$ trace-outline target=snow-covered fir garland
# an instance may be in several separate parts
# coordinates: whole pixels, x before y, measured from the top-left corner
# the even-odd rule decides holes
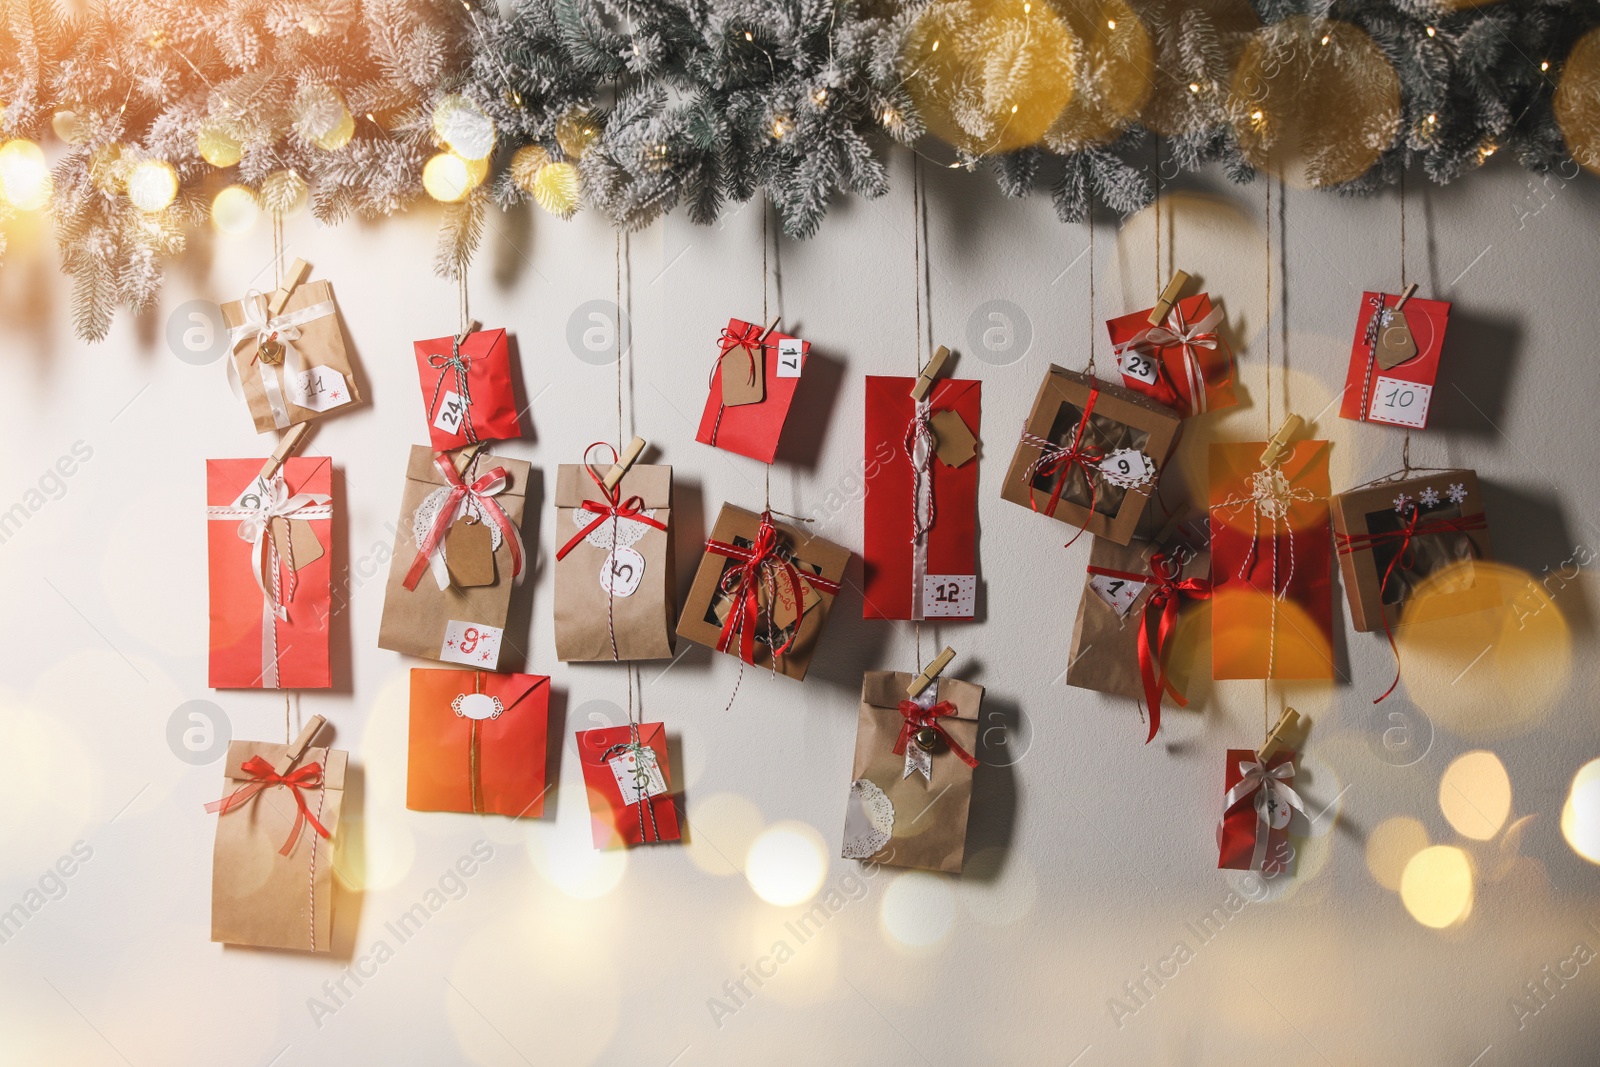
[[[681,206],[699,223],[763,191],[791,237],[812,235],[837,192],[878,196],[887,190],[889,147],[907,144],[951,167],[990,170],[1008,195],[1047,192],[1063,221],[1081,221],[1096,204],[1124,215],[1148,205],[1159,182],[1217,161],[1235,181],[1250,181],[1259,167],[1294,164],[1309,184],[1367,194],[1413,168],[1446,183],[1500,151],[1537,171],[1586,157],[1589,145],[1568,143],[1575,126],[1592,136],[1600,88],[1600,0],[502,0],[184,0],[87,0],[80,14],[63,15],[58,0],[1,0],[0,220],[26,204],[21,178],[48,133],[62,143],[46,187],[82,337],[103,338],[118,304],[140,312],[157,296],[162,258],[177,253],[224,186],[243,185],[265,212],[288,210],[306,196],[318,219],[389,215],[425,193],[448,202],[435,268],[453,278],[471,260],[488,207],[531,199],[563,217],[584,204],[633,229]]]

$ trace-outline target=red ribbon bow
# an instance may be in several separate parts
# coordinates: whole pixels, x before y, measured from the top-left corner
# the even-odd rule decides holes
[[[298,808],[298,813],[287,840],[279,852],[286,857],[291,853],[304,827],[308,823],[323,839],[330,839],[330,833],[310,812],[301,789],[322,787],[322,767],[320,763],[311,763],[285,775],[278,774],[270,763],[259,754],[242,763],[241,769],[253,778],[224,798],[205,804],[206,812],[225,814],[242,806],[268,787],[281,785],[290,789]]]
[[[579,509],[594,514],[595,518],[570,539],[557,553],[557,561],[561,560],[586,537],[608,520],[628,520],[635,521],[665,532],[668,527],[652,517],[641,514],[645,510],[642,496],[636,495],[620,500],[620,485],[609,489],[605,485],[603,477],[596,474],[585,458],[585,469],[605,497],[605,502],[585,498]],[[595,446],[605,444],[598,441],[585,450],[585,457]]]
[[[1378,546],[1398,542],[1398,547],[1380,582],[1380,607],[1383,613],[1384,631],[1396,663],[1396,676],[1389,686],[1373,703],[1382,702],[1397,688],[1401,673],[1401,664],[1398,650],[1383,602],[1391,578],[1398,568],[1408,568],[1415,564],[1405,562],[1411,551],[1414,537],[1451,533],[1460,533],[1487,528],[1486,519],[1483,513],[1421,521],[1421,509],[1412,505],[1407,523],[1398,530],[1378,533],[1348,534],[1335,533],[1336,540],[1341,556],[1359,551],[1374,549]]]
[[[746,323],[742,330],[722,329],[719,339],[719,353],[708,382],[715,378],[716,372],[724,358],[736,347],[742,347],[746,352],[749,362],[748,383],[754,385],[757,376],[756,349],[764,346],[766,331],[755,323]]]
[[[937,721],[941,717],[956,717],[957,711],[950,701],[941,701],[925,708],[911,700],[901,700],[898,707],[904,719],[892,751],[897,755],[904,755],[908,743],[913,742],[915,733],[922,728],[930,728],[938,734],[953,753],[969,767],[976,768],[978,761],[961,747]]]
[[[1158,551],[1150,557],[1151,573],[1143,574],[1090,566],[1086,569],[1090,573],[1153,585],[1142,611],[1138,644],[1138,658],[1149,718],[1147,744],[1155,737],[1160,725],[1160,710],[1163,692],[1171,696],[1178,706],[1187,707],[1187,700],[1169,680],[1165,659],[1166,649],[1177,622],[1180,600],[1185,596],[1199,601],[1212,597],[1211,581],[1201,578],[1179,579],[1182,563]],[[1150,635],[1155,622],[1155,639]]]
[[[521,576],[523,566],[520,539],[513,523],[491,496],[509,483],[509,475],[502,467],[495,467],[478,479],[469,487],[464,483],[448,456],[443,453],[435,453],[434,462],[450,489],[447,498],[438,511],[434,524],[421,544],[403,583],[408,592],[414,590],[428,564],[428,559],[443,541],[451,526],[460,503],[469,493],[480,508],[499,528],[511,551],[514,577]]]
[[[769,605],[776,602],[780,582],[787,587],[795,605],[796,617],[792,631],[781,647],[771,650],[774,660],[786,653],[797,638],[805,615],[802,581],[824,594],[837,595],[840,583],[798,569],[778,552],[780,539],[769,512],[763,512],[754,544],[748,548],[707,539],[705,551],[738,561],[742,565],[725,571],[719,583],[721,590],[735,601],[722,628],[716,648],[720,652],[727,652],[736,638],[739,643],[739,656],[745,662],[754,664],[754,641],[760,594],[765,588]]]
[[[1097,490],[1095,478],[1096,465],[1105,458],[1104,448],[1083,442],[1099,392],[1097,388],[1091,386],[1081,417],[1074,431],[1071,443],[1065,447],[1045,446],[1027,473],[1030,505],[1037,512],[1038,508],[1034,493],[1034,480],[1038,474],[1056,478],[1045,513],[1053,517],[1073,466],[1081,467],[1089,492],[1089,500],[1084,521],[1067,546],[1075,542],[1082,534],[1093,516]]]

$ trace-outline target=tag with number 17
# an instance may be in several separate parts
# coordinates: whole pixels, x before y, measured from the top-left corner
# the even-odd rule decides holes
[[[778,359],[776,377],[799,378],[802,372],[804,342],[798,338],[785,338],[778,342]]]

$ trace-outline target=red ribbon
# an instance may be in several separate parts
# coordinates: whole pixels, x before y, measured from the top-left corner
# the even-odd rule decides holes
[[[503,468],[495,467],[472,484],[470,488],[464,484],[449,458],[443,453],[435,453],[434,462],[450,489],[446,500],[439,510],[434,524],[421,544],[403,583],[408,592],[414,590],[428,564],[429,557],[443,541],[454,520],[455,513],[463,498],[470,493],[473,499],[499,528],[511,551],[514,576],[520,575],[523,567],[520,539],[513,524],[489,493],[497,490],[496,483],[509,483],[509,476]]]
[[[756,382],[757,369],[755,349],[763,347],[767,332],[755,323],[746,323],[742,332],[723,328],[719,338],[719,353],[708,382],[714,379],[723,359],[737,347],[742,347],[746,352],[749,362],[748,383],[752,385]]]
[[[241,769],[253,778],[224,798],[205,804],[206,812],[225,814],[242,806],[268,787],[281,785],[290,789],[298,808],[298,814],[288,837],[280,851],[283,856],[290,855],[307,822],[323,839],[330,839],[330,833],[310,812],[301,790],[323,786],[321,763],[311,763],[296,770],[286,776],[278,774],[270,763],[259,754],[242,763]]]
[[[1165,655],[1168,644],[1176,625],[1181,596],[1201,601],[1212,596],[1211,581],[1202,578],[1178,579],[1182,564],[1158,551],[1150,557],[1151,573],[1143,574],[1093,566],[1087,567],[1088,573],[1154,585],[1142,611],[1138,644],[1138,656],[1149,720],[1148,744],[1159,730],[1161,701],[1164,690],[1181,708],[1187,706],[1187,700],[1172,684],[1167,674]],[[1157,634],[1152,642],[1152,621]]]
[[[557,561],[561,560],[587,536],[608,520],[629,520],[639,522],[666,533],[667,526],[652,517],[643,515],[644,503],[641,496],[635,495],[624,500],[620,500],[620,480],[618,486],[608,489],[603,480],[585,460],[585,470],[607,499],[603,502],[585,498],[579,508],[597,516],[567,542],[557,553]]]
[[[1106,456],[1102,447],[1083,442],[1099,392],[1096,387],[1091,386],[1080,420],[1076,426],[1071,444],[1053,451],[1043,451],[1034,464],[1028,479],[1030,505],[1037,513],[1038,509],[1034,493],[1034,480],[1037,475],[1057,476],[1045,513],[1053,518],[1072,467],[1076,466],[1082,469],[1090,493],[1085,519],[1072,539],[1067,544],[1068,548],[1082,535],[1093,516],[1097,490],[1094,473],[1095,467]]]
[[[1390,686],[1372,702],[1377,704],[1390,696],[1397,686],[1401,675],[1400,656],[1388,618],[1388,611],[1383,602],[1389,582],[1398,567],[1409,568],[1410,564],[1403,562],[1410,553],[1414,537],[1451,533],[1460,533],[1487,528],[1486,517],[1481,513],[1446,519],[1440,518],[1421,522],[1421,509],[1413,505],[1406,525],[1397,530],[1379,533],[1346,534],[1336,533],[1335,537],[1341,556],[1372,549],[1380,545],[1398,542],[1399,546],[1380,581],[1380,600],[1385,634],[1396,663],[1396,675]]]
[[[706,552],[737,560],[741,565],[726,571],[718,583],[722,592],[734,599],[716,645],[717,652],[727,652],[736,638],[739,644],[739,656],[745,662],[754,664],[754,640],[760,593],[765,588],[769,604],[775,603],[780,582],[787,586],[795,604],[796,616],[793,631],[783,645],[771,651],[775,660],[789,650],[798,636],[805,612],[802,581],[821,593],[837,595],[840,583],[798,569],[776,551],[781,543],[769,512],[763,512],[754,544],[748,548],[707,539]]]
[[[904,755],[908,742],[913,742],[915,733],[922,728],[931,728],[941,737],[954,755],[971,768],[976,768],[978,760],[965,751],[945,730],[936,720],[941,717],[956,717],[957,711],[950,701],[941,701],[925,708],[911,700],[901,700],[898,706],[904,720],[892,751],[897,755]]]

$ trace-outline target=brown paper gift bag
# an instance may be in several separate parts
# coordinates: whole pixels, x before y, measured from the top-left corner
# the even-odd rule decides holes
[[[479,452],[475,461],[468,460],[476,450],[436,454],[420,444],[411,448],[378,639],[379,648],[493,671],[498,665],[511,592],[528,565],[519,539],[531,464]],[[456,527],[476,513],[500,540],[492,550],[492,583],[463,587],[450,575],[449,558],[443,550],[424,556],[419,549],[455,495]],[[457,494],[439,463],[449,463],[467,492]],[[504,527],[497,522],[497,513],[507,521]]]
[[[974,769],[963,756],[975,760],[982,686],[943,677],[922,691],[912,720],[901,711],[912,676],[906,673],[871,671],[864,676],[852,781],[847,808],[842,857],[889,865],[959,873],[963,866]],[[929,750],[920,745],[915,736],[927,720],[937,725]]]
[[[312,281],[293,286],[277,314],[270,309],[274,294],[256,294],[223,305],[221,311],[229,333],[231,370],[238,379],[258,433],[307,422],[362,400],[349,358],[330,282]]]
[[[677,610],[671,513],[672,467],[665,465],[633,465],[609,493],[590,468],[579,463],[559,466],[555,496],[558,551],[555,566],[555,637],[558,658],[563,662],[668,659],[674,654],[673,625]]]
[[[232,944],[326,952],[331,946],[333,889],[333,843],[340,819],[348,756],[347,752],[308,745],[325,721],[315,716],[293,745],[231,741],[225,763],[225,790],[221,799],[206,806],[218,814],[213,861],[211,940]]]

